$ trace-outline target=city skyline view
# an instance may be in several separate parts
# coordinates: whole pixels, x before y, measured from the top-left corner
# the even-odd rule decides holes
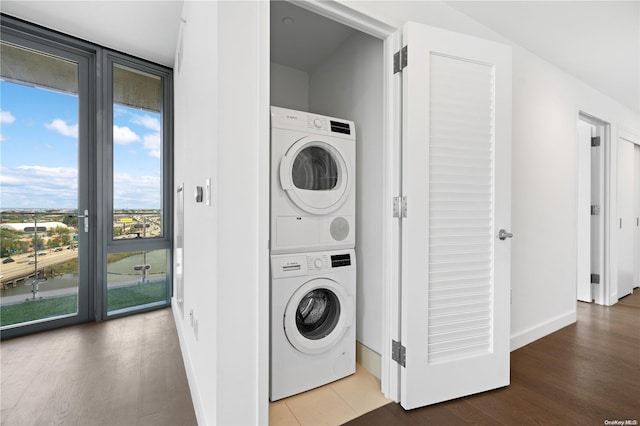
[[[78,99],[76,95],[13,83],[0,80],[0,209],[78,209]],[[160,114],[116,104],[113,115],[114,209],[161,209],[161,129]]]

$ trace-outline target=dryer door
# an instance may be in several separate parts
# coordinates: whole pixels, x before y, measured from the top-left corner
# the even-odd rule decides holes
[[[301,139],[292,145],[283,158],[280,165],[280,181],[282,188],[294,204],[307,213],[320,215],[331,213],[340,207],[348,197],[352,184],[353,177],[347,160],[337,144],[321,137],[313,136]]]
[[[304,353],[311,354],[321,353],[333,347],[353,324],[354,320],[354,311],[353,300],[346,292],[341,285],[330,279],[318,278],[307,282],[297,289],[290,299],[285,310],[284,325],[285,333],[290,343],[298,350]]]

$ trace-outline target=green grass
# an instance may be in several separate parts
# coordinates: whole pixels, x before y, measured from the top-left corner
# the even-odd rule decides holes
[[[77,295],[71,295],[37,300],[2,306],[0,309],[0,326],[4,327],[10,325],[69,314],[77,312]],[[30,296],[25,294],[25,299]]]
[[[70,314],[77,312],[77,294],[65,296],[55,297],[7,305],[0,307],[0,326],[5,326]],[[165,281],[161,281],[108,289],[108,311],[112,311],[167,300]]]
[[[130,307],[166,300],[166,281],[160,281],[142,284],[123,287],[119,287],[108,290],[107,301],[107,309],[109,312]]]

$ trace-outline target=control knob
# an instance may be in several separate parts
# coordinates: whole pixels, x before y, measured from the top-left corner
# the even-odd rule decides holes
[[[316,269],[320,269],[322,268],[324,264],[322,259],[320,258],[315,258],[314,261],[314,265]]]
[[[315,128],[319,129],[322,128],[322,120],[321,120],[317,118],[313,120],[313,125],[314,123]]]

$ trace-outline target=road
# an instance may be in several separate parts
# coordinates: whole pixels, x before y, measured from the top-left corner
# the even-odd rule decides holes
[[[29,262],[34,261],[36,257],[27,257],[27,254],[12,256],[15,262],[6,264],[0,264],[1,283],[10,282],[14,280],[34,273],[34,264],[29,265]],[[38,270],[71,260],[78,258],[78,250],[65,249],[58,252],[51,250],[44,250],[47,254],[43,256],[38,254]]]

